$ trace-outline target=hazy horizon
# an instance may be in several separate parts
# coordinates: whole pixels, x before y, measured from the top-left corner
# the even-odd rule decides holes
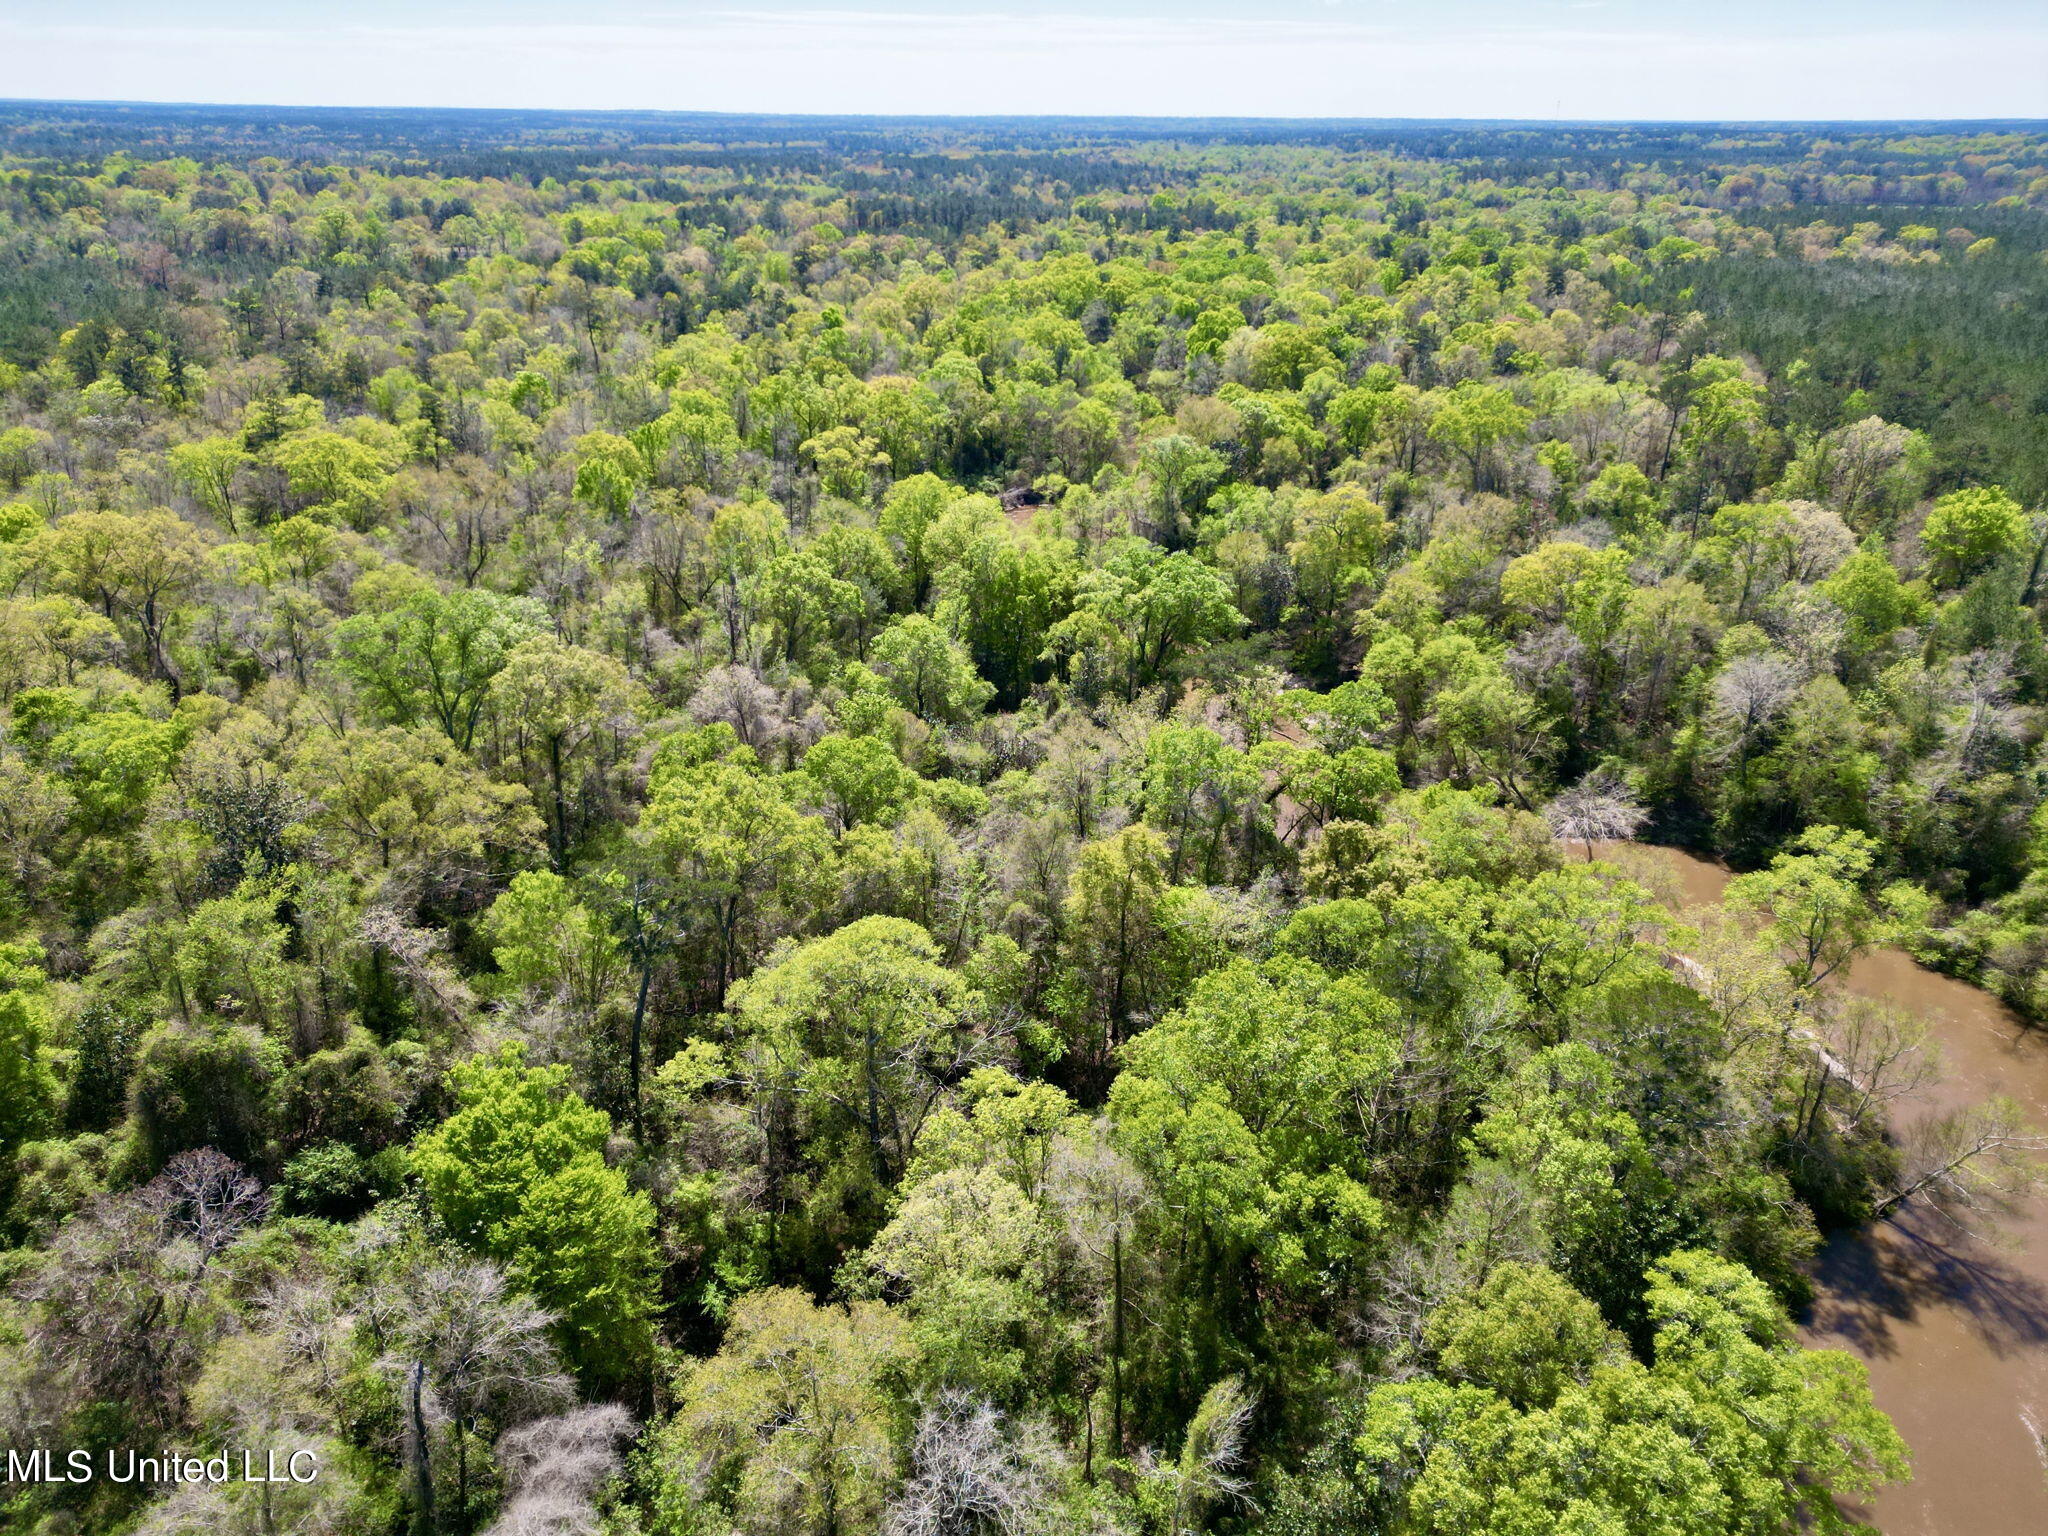
[[[1683,122],[1973,121],[2048,118],[2048,19],[2039,6],[1986,0],[1938,15],[1896,0],[1783,7],[1741,0],[1706,15],[1647,0],[1462,0],[1432,7],[1389,0],[1180,0],[1108,0],[1085,14],[1065,3],[1016,0],[964,13],[931,2],[690,5],[598,0],[569,16],[533,0],[478,6],[463,0],[370,0],[346,11],[300,1],[203,0],[168,13],[132,0],[80,0],[57,15],[0,2],[0,96],[49,101],[284,107],[690,111],[780,115],[1221,117]]]
[[[223,112],[522,114],[569,117],[666,118],[735,121],[858,121],[879,123],[959,122],[964,123],[1095,122],[1131,125],[1157,123],[1379,126],[1569,127],[1688,126],[1790,128],[1885,125],[1959,127],[2011,125],[2027,128],[2048,125],[2048,110],[2038,115],[1995,114],[1972,117],[1934,117],[1894,114],[1853,117],[1730,117],[1696,118],[1643,116],[1570,117],[1490,117],[1465,114],[1386,116],[1320,114],[1144,113],[1069,111],[1035,113],[968,112],[846,111],[624,106],[576,107],[453,104],[422,101],[379,103],[341,100],[297,102],[125,97],[0,96],[0,110],[25,107],[147,109]]]

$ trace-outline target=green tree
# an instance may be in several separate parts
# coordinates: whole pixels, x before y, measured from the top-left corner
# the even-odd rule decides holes
[[[44,1135],[53,1124],[58,1087],[45,1047],[50,1022],[46,979],[40,967],[40,945],[17,941],[0,943],[0,1169],[9,1165],[17,1148]]]
[[[238,532],[234,488],[239,474],[255,461],[233,437],[221,436],[171,446],[166,455],[171,470],[206,510],[232,533]]]
[[[1162,1002],[1165,939],[1161,926],[1170,847],[1151,827],[1136,826],[1084,847],[1073,868],[1062,909],[1065,926],[1060,1003],[1069,1018],[1070,1044],[1099,1092],[1106,1063],[1136,1023],[1147,1020]]]
[[[567,1090],[568,1068],[526,1066],[523,1049],[517,1045],[458,1064],[448,1076],[457,1108],[447,1119],[414,1140],[411,1160],[435,1216],[460,1243],[505,1265],[556,1317],[564,1349],[588,1384],[617,1388],[632,1383],[648,1364],[656,1296],[653,1207],[603,1157],[611,1119]]]
[[[935,724],[959,723],[980,712],[995,691],[977,672],[965,646],[924,615],[909,615],[893,621],[876,639],[873,652],[875,669],[885,677],[898,700],[920,718]]]
[[[593,1019],[622,973],[622,957],[617,939],[587,907],[577,900],[568,880],[551,872],[528,871],[517,875],[484,916],[484,930],[492,942],[492,957],[505,981],[535,997],[562,995],[584,1020]]]
[[[1258,966],[1241,959],[1200,979],[1184,1007],[1128,1043],[1108,1108],[1119,1142],[1159,1191],[1158,1217],[1176,1226],[1165,1238],[1209,1272],[1182,1278],[1188,1298],[1207,1292],[1211,1305],[1221,1311],[1254,1272],[1272,1286],[1305,1289],[1330,1300],[1344,1295],[1371,1254],[1385,1212],[1373,1190],[1375,1149],[1387,1133],[1375,1107],[1396,1066],[1392,1004],[1359,978],[1332,978],[1310,962],[1287,957]]]
[[[748,764],[716,761],[667,769],[659,766],[650,786],[650,797],[633,836],[674,872],[680,904],[693,913],[712,942],[715,969],[713,1005],[721,1005],[728,987],[766,940],[793,926],[823,902],[835,882],[830,839],[822,820],[799,812],[780,785]]]
[[[393,728],[313,735],[300,749],[291,771],[295,784],[314,801],[313,823],[350,843],[378,870],[408,872],[442,880],[476,868],[492,855],[518,855],[538,845],[543,826],[524,787],[492,782],[445,737],[431,730]]]
[[[1489,459],[1497,445],[1519,438],[1527,431],[1533,413],[1516,402],[1506,389],[1469,380],[1454,387],[1437,412],[1427,431],[1430,438],[1454,448],[1467,462],[1472,488],[1477,490],[1485,487]]]
[[[1183,434],[1175,433],[1149,441],[1140,452],[1140,466],[1157,490],[1159,522],[1169,542],[1182,541],[1184,521],[1199,509],[1206,491],[1223,476],[1226,466],[1221,455]]]
[[[157,510],[136,514],[104,511],[68,513],[35,537],[28,551],[31,562],[45,568],[58,588],[97,605],[108,620],[130,624],[150,675],[177,684],[168,645],[183,602],[200,578],[206,546],[200,532],[170,511]]]
[[[381,455],[364,443],[320,427],[293,432],[268,449],[268,460],[284,473],[296,510],[320,520],[337,522],[364,532],[375,524],[391,479]]]
[[[1920,538],[1928,553],[1935,577],[1942,585],[1958,585],[2022,548],[2029,534],[2024,509],[1999,487],[1980,487],[1951,492],[1938,499],[1922,527]]]
[[[1165,834],[1172,850],[1167,875],[1176,882],[1189,876],[1204,884],[1216,884],[1225,873],[1222,855],[1230,838],[1255,820],[1262,784],[1251,761],[1207,727],[1166,723],[1155,727],[1145,742],[1143,798],[1146,820]]]
[[[878,518],[878,526],[896,550],[910,587],[910,606],[914,612],[926,608],[935,570],[925,546],[925,536],[954,499],[954,493],[937,475],[922,473],[903,479],[889,489]]]
[[[1496,1266],[1474,1291],[1454,1298],[1429,1317],[1425,1339],[1437,1358],[1440,1373],[1450,1380],[1470,1382],[1496,1393],[1524,1411],[1551,1407],[1568,1385],[1584,1386],[1597,1365],[1620,1358],[1623,1342],[1604,1323],[1596,1306],[1542,1265],[1511,1262]]]
[[[1668,1531],[1683,1536],[1714,1536],[1737,1530],[1852,1532],[1864,1529],[1837,1501],[1856,1499],[1906,1474],[1905,1448],[1889,1422],[1871,1403],[1865,1367],[1846,1353],[1798,1350],[1782,1312],[1761,1283],[1742,1269],[1703,1252],[1675,1253],[1650,1270],[1646,1300],[1656,1337],[1650,1366],[1625,1358],[1594,1364],[1582,1383],[1567,1380],[1551,1405],[1524,1409],[1485,1386],[1453,1386],[1431,1379],[1377,1387],[1369,1398],[1357,1442],[1363,1483],[1375,1490],[1389,1530],[1438,1536],[1499,1536],[1535,1530]]]
[[[840,828],[848,831],[866,824],[891,824],[918,791],[920,780],[900,760],[885,741],[870,735],[851,736],[835,732],[819,739],[805,756],[800,777],[814,786]]]
[[[446,594],[430,589],[416,590],[389,609],[356,614],[335,626],[333,638],[338,667],[389,723],[403,726],[431,720],[463,751],[470,750],[491,682],[515,646],[544,632],[547,614],[539,603],[472,588]]]
[[[574,444],[576,465],[574,495],[603,516],[616,521],[624,518],[630,511],[634,495],[647,478],[647,463],[632,441],[608,432],[592,432],[579,437]]]
[[[1116,656],[1126,697],[1134,697],[1140,688],[1170,679],[1174,662],[1184,653],[1238,630],[1246,621],[1232,603],[1229,585],[1222,575],[1186,552],[1166,553],[1154,544],[1127,540],[1099,570],[1084,574],[1077,587],[1076,612],[1053,627],[1048,637],[1047,656],[1066,659],[1071,674],[1073,657],[1084,644],[1105,644]]]
[[[675,1415],[658,1431],[653,1454],[656,1509],[671,1529],[696,1529],[707,1517],[750,1536],[837,1536],[878,1528],[885,1498],[896,1480],[893,1434],[899,1394],[912,1349],[903,1320],[882,1303],[860,1300],[847,1307],[819,1307],[797,1289],[756,1290],[735,1304],[720,1351],[677,1381]]]
[[[500,733],[509,739],[531,778],[542,780],[548,794],[550,848],[557,873],[566,871],[571,840],[570,799],[572,777],[580,779],[585,759],[609,736],[616,740],[630,728],[638,693],[624,667],[613,658],[543,633],[521,641],[505,653],[502,667],[489,679],[488,697],[500,721]]]
[[[741,1039],[755,1065],[755,1093],[786,1099],[804,1116],[806,1154],[816,1166],[829,1166],[853,1155],[878,1191],[891,1185],[909,1164],[926,1121],[946,1086],[980,1061],[988,1044],[974,1025],[974,997],[961,977],[941,964],[937,947],[924,929],[901,919],[869,916],[830,935],[790,949],[733,989],[731,1007]]]
[[[1795,984],[1804,990],[1817,987],[1886,935],[1885,912],[1863,887],[1876,859],[1877,845],[1866,833],[1829,826],[1815,826],[1802,833],[1790,851],[1777,854],[1768,868],[1732,880],[1724,899],[1732,910],[1760,915]]]

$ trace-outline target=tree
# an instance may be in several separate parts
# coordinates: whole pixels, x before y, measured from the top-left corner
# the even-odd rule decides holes
[[[1595,551],[1570,540],[1553,540],[1512,561],[1502,575],[1500,587],[1503,606],[1520,621],[1562,624],[1588,648],[1602,648],[1620,626],[1630,592],[1625,553],[1617,548]]]
[[[401,1381],[409,1412],[424,1424],[431,1417],[447,1423],[454,1459],[453,1501],[458,1521],[467,1517],[472,1494],[471,1441],[494,1426],[505,1428],[573,1399],[573,1385],[560,1369],[559,1356],[547,1333],[555,1319],[526,1297],[509,1290],[502,1274],[492,1263],[446,1263],[408,1246],[395,1255],[402,1265],[385,1277],[377,1300],[389,1346],[384,1369]],[[429,1444],[425,1437],[409,1437],[408,1453],[415,1459],[415,1518],[427,1530],[435,1529]]]
[[[1166,835],[1172,851],[1167,877],[1175,881],[1191,876],[1203,884],[1217,883],[1226,872],[1219,858],[1229,834],[1243,826],[1261,785],[1251,761],[1207,727],[1167,723],[1155,727],[1146,740],[1143,789],[1146,819]]]
[[[1769,868],[1731,881],[1724,899],[1730,909],[1762,916],[1796,986],[1808,990],[1818,987],[1861,953],[1883,939],[1885,916],[1861,886],[1875,862],[1876,844],[1866,833],[1828,826],[1809,827],[1794,843],[1795,851],[1777,854]]]
[[[127,620],[134,628],[150,675],[179,683],[166,645],[180,605],[200,577],[206,545],[198,531],[170,511],[158,510],[134,515],[116,512],[79,512],[66,515],[36,537],[29,550],[30,560],[47,570],[58,588],[98,605],[107,620]]]
[[[917,791],[920,782],[885,741],[870,735],[854,736],[835,731],[818,739],[804,756],[800,779],[814,788],[843,832],[865,824],[893,822]]]
[[[1524,1409],[1486,1386],[1454,1386],[1430,1379],[1376,1387],[1368,1399],[1358,1440],[1361,1481],[1375,1492],[1390,1530],[1444,1536],[1493,1536],[1538,1529],[1657,1530],[1700,1536],[1735,1530],[1811,1530],[1849,1533],[1863,1528],[1839,1505],[1906,1475],[1905,1448],[1885,1417],[1871,1404],[1865,1367],[1846,1353],[1798,1350],[1782,1312],[1761,1283],[1738,1266],[1694,1250],[1663,1259],[1649,1272],[1646,1302],[1654,1328],[1653,1359],[1647,1367],[1625,1357],[1593,1364],[1583,1384],[1567,1378],[1551,1404]]]
[[[910,615],[894,620],[876,639],[873,652],[875,669],[886,679],[898,700],[920,718],[935,724],[959,723],[980,712],[995,691],[979,676],[965,647],[924,615]]]
[[[570,841],[569,776],[578,768],[580,756],[610,732],[617,736],[627,728],[638,695],[624,667],[615,659],[544,634],[521,641],[504,654],[504,663],[489,682],[489,700],[522,762],[538,759],[528,770],[537,778],[543,767],[549,796],[549,839],[554,866],[558,874],[567,870]]]
[[[515,855],[538,846],[542,827],[525,787],[491,782],[448,738],[430,729],[391,728],[318,734],[303,744],[291,773],[296,786],[313,801],[312,822],[349,842],[379,870],[440,883],[460,882],[493,855]]]
[[[647,462],[633,442],[608,432],[591,432],[575,441],[576,466],[574,495],[603,516],[616,521],[626,517],[636,491],[647,478]]]
[[[1375,577],[1391,532],[1385,511],[1356,486],[1340,486],[1310,501],[1296,517],[1296,536],[1286,549],[1294,580],[1294,604],[1305,626],[1305,653],[1315,660],[1326,676],[1333,670],[1333,650],[1348,606]]]
[[[966,646],[975,670],[989,681],[1002,708],[1014,707],[1027,696],[1041,659],[1049,629],[1070,609],[1074,570],[1062,551],[1029,537],[1019,537],[1006,524],[973,537],[946,565],[937,578],[937,613],[942,623]]]
[[[715,974],[711,1004],[721,1006],[729,986],[768,938],[791,927],[824,901],[833,883],[830,839],[822,820],[799,812],[780,784],[747,763],[713,761],[667,769],[658,766],[651,782],[649,800],[633,836],[674,871],[678,901],[713,942]]]
[[[1848,618],[1852,639],[1859,648],[1871,649],[1882,645],[1901,627],[1920,618],[1926,609],[1925,598],[1908,589],[1881,550],[1866,545],[1850,556],[1819,588]]]
[[[61,1229],[40,1260],[18,1285],[27,1336],[55,1369],[55,1406],[61,1414],[108,1406],[119,1421],[151,1435],[181,1423],[186,1398],[210,1343],[225,1331],[228,1321],[209,1290],[223,1252],[268,1213],[262,1186],[233,1161],[209,1150],[184,1153],[142,1188],[101,1196]]]
[[[528,871],[517,875],[485,915],[484,929],[493,942],[492,957],[506,981],[533,996],[564,995],[582,1020],[593,1020],[621,971],[620,945],[608,928],[576,898],[567,880],[551,872]]]
[[[0,942],[0,1168],[24,1142],[39,1139],[53,1123],[58,1085],[45,1049],[49,1018],[47,981],[41,969],[41,946],[33,943]]]
[[[866,500],[869,495],[871,477],[885,475],[891,464],[890,456],[872,440],[850,425],[840,423],[799,444],[799,453],[811,463],[827,493],[851,500]]]
[[[1935,578],[1943,585],[1958,585],[2019,550],[2029,536],[2024,510],[1999,487],[1981,487],[1950,492],[1937,500],[1921,529],[1920,538],[1929,554]]]
[[[1213,1509],[1246,1499],[1250,1484],[1238,1471],[1247,1460],[1247,1444],[1257,1399],[1236,1376],[1227,1376],[1217,1381],[1204,1395],[1186,1429],[1179,1458],[1161,1467],[1158,1474],[1171,1496],[1168,1530],[1174,1536],[1196,1536],[1207,1527]]]
[[[1070,660],[1084,643],[1108,645],[1118,658],[1126,697],[1133,697],[1140,688],[1167,680],[1173,662],[1183,653],[1234,631],[1246,622],[1231,602],[1229,585],[1221,575],[1186,552],[1166,554],[1155,545],[1130,540],[1100,568],[1083,576],[1078,584],[1075,613],[1054,626],[1048,636],[1047,657]]]
[[[448,1075],[457,1108],[447,1119],[414,1140],[411,1161],[436,1216],[462,1245],[499,1262],[555,1314],[563,1349],[588,1384],[617,1387],[632,1383],[648,1363],[655,1290],[652,1206],[602,1159],[611,1119],[567,1090],[568,1069],[527,1067],[521,1046],[460,1062]]]
[[[878,1190],[890,1186],[909,1164],[924,1125],[948,1084],[985,1058],[988,1043],[972,1024],[972,998],[962,978],[939,963],[937,946],[923,929],[898,918],[868,917],[788,951],[735,988],[730,1003],[741,1039],[756,1063],[755,1093],[782,1096],[799,1106],[806,1119],[809,1156],[820,1165],[832,1164],[853,1147]]]
[[[430,588],[411,592],[389,609],[358,614],[342,621],[333,631],[337,666],[388,722],[404,727],[429,720],[465,752],[470,749],[492,680],[517,645],[543,632],[546,614],[539,603],[472,588],[446,595]]]
[[[319,520],[338,522],[361,532],[373,527],[389,482],[388,466],[376,451],[364,443],[321,428],[310,428],[290,433],[268,450],[268,459],[284,472],[296,508]]]
[[[1127,827],[1113,837],[1083,847],[1070,877],[1064,904],[1063,1003],[1073,1034],[1069,1045],[1079,1053],[1091,1087],[1100,1092],[1104,1068],[1135,1022],[1149,1021],[1152,1010],[1164,1001],[1159,995],[1162,958],[1161,901],[1167,885],[1168,845],[1155,830],[1143,827]]]
[[[1149,441],[1140,452],[1139,464],[1156,489],[1159,499],[1160,526],[1168,543],[1182,543],[1184,520],[1199,507],[1204,493],[1224,474],[1225,462],[1219,454],[1183,434],[1175,433]]]
[[[1385,1210],[1373,1190],[1377,1149],[1385,1133],[1376,1102],[1390,1080],[1396,1053],[1387,1032],[1394,1013],[1386,999],[1356,978],[1333,979],[1311,963],[1289,958],[1255,966],[1241,959],[1198,980],[1185,1006],[1124,1046],[1125,1069],[1111,1089],[1109,1111],[1119,1145],[1153,1183],[1160,1239],[1189,1266],[1175,1280],[1179,1303],[1228,1318],[1244,1289],[1309,1291],[1328,1300],[1345,1294],[1372,1250]]]
[[[1611,776],[1595,772],[1553,798],[1542,813],[1559,840],[1580,842],[1590,864],[1594,842],[1632,839],[1648,814],[1635,800],[1624,784]]]
[[[950,1536],[985,1532],[992,1536],[1019,1536],[1031,1529],[1050,1492],[1041,1473],[1009,1443],[1001,1413],[963,1391],[947,1390],[920,1414],[910,1441],[910,1476],[884,1515],[883,1536]]]
[[[596,1498],[621,1467],[619,1443],[632,1438],[636,1427],[628,1411],[612,1403],[579,1407],[554,1417],[533,1421],[508,1432],[498,1441],[497,1456],[506,1473],[508,1493],[499,1515],[483,1536],[563,1536],[593,1528],[599,1517]]]
[[[1584,1386],[1596,1366],[1621,1357],[1622,1341],[1604,1323],[1596,1306],[1542,1265],[1510,1262],[1495,1266],[1474,1291],[1452,1299],[1428,1319],[1425,1336],[1442,1375],[1453,1381],[1468,1381],[1499,1394],[1523,1411],[1551,1407],[1568,1385]]]
[[[720,1351],[678,1380],[676,1413],[658,1434],[654,1454],[657,1509],[676,1522],[711,1515],[752,1536],[841,1536],[875,1528],[896,1479],[892,1435],[897,1383],[910,1352],[903,1325],[888,1306],[858,1301],[845,1308],[817,1306],[796,1289],[755,1290],[735,1303]]]
[[[252,1027],[221,1020],[165,1024],[147,1033],[139,1044],[129,1091],[129,1122],[135,1136],[137,1157],[148,1170],[166,1166],[176,1155],[210,1148],[243,1161],[269,1161],[274,1126],[274,1093],[283,1069],[282,1050]]]
[[[238,531],[233,490],[240,472],[255,461],[233,437],[222,436],[175,445],[168,450],[167,460],[172,470],[201,504],[232,534]]]
[[[1792,509],[1781,501],[1766,504],[1740,503],[1722,507],[1710,520],[1707,536],[1699,543],[1702,557],[1723,572],[1723,579],[1734,594],[1734,614],[1737,619],[1749,617],[1753,597],[1778,585],[1795,559],[1797,527]]]
[[[1487,460],[1497,445],[1526,433],[1533,413],[1516,403],[1512,395],[1505,389],[1468,380],[1454,387],[1427,428],[1430,439],[1449,445],[1467,460],[1473,490],[1485,489]]]
[[[896,550],[909,584],[911,610],[920,612],[927,605],[935,566],[925,547],[925,535],[950,504],[954,493],[937,475],[921,473],[902,480],[890,488],[878,517],[878,526]]]
[[[1959,1224],[1970,1218],[1995,1218],[2016,1212],[2040,1184],[2039,1154],[2048,1143],[2030,1128],[2021,1107],[2009,1098],[1997,1097],[1978,1105],[1929,1115],[1905,1129],[1903,1158],[1896,1183],[1878,1202],[1877,1215],[1885,1216],[1912,1202],[1927,1204]]]
[[[807,664],[815,643],[860,606],[860,591],[853,583],[839,579],[817,553],[806,550],[778,555],[763,569],[757,592],[763,612],[780,632],[783,658],[790,667],[799,668]]]
[[[905,1185],[895,1212],[862,1253],[856,1294],[886,1295],[897,1301],[908,1319],[918,1352],[918,1378],[945,1391],[964,1391],[1015,1407],[1029,1401],[1033,1375],[1056,1365],[1060,1346],[1052,1320],[1057,1230],[1030,1196],[994,1168],[943,1170]]]

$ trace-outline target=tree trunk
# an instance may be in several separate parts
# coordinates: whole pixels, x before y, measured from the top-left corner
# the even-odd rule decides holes
[[[1112,1305],[1112,1448],[1114,1454],[1121,1455],[1124,1447],[1123,1409],[1124,1291],[1122,1240],[1121,1230],[1117,1227],[1112,1233],[1113,1288]]]
[[[631,1112],[636,1138],[641,1134],[643,1117],[641,1093],[643,1030],[650,987],[653,958],[651,954],[643,957],[629,1039],[629,1074],[631,1098]]]
[[[409,1456],[414,1506],[412,1525],[413,1536],[432,1536],[434,1528],[433,1486],[428,1456],[427,1429],[423,1406],[425,1363],[417,1360],[413,1365],[409,1387],[409,1412],[412,1432]]]
[[[549,754],[553,800],[552,850],[554,871],[558,874],[566,874],[566,815],[561,754],[561,739],[552,736],[549,740]]]

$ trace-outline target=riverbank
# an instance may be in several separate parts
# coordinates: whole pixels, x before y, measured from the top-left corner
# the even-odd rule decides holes
[[[2040,1536],[2048,1527],[2048,1270],[2048,1201],[2036,1199],[1988,1241],[1963,1233],[1932,1213],[1915,1209],[1830,1240],[1815,1263],[1815,1299],[1801,1330],[1809,1346],[1849,1349],[1868,1362],[1874,1399],[1894,1420],[1913,1454],[1914,1478],[1874,1500],[1865,1515],[1887,1536]],[[2048,1039],[1986,993],[1921,966],[1900,950],[1880,950],[1859,958],[1846,975],[1850,991],[1907,1009],[1924,1021],[1940,1052],[1940,1071],[1903,1109],[1909,1117],[2006,1095],[2020,1102],[2036,1125],[2048,1125]],[[1640,847],[1629,854],[1651,863],[1649,882],[1680,910],[1719,902],[1731,875],[1717,866],[1673,848]]]

